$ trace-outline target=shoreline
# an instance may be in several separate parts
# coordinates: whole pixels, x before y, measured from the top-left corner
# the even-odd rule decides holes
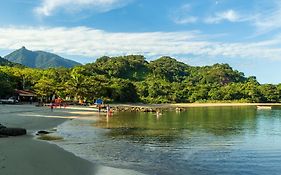
[[[144,175],[141,173],[133,170],[116,168],[101,165],[82,158],[69,151],[62,148],[52,141],[37,140],[33,134],[40,130],[50,130],[57,127],[67,121],[74,119],[86,119],[97,120],[99,115],[106,116],[103,112],[99,114],[96,110],[89,107],[79,106],[72,106],[65,108],[58,108],[53,111],[46,107],[36,107],[33,105],[0,105],[0,109],[1,113],[0,118],[0,123],[10,127],[19,127],[26,128],[29,133],[25,136],[0,138],[0,169],[1,175],[38,175],[36,174],[46,175],[55,174],[62,175],[66,174],[71,175],[98,175],[102,174],[109,175],[120,175],[124,174],[133,175]],[[193,103],[189,104],[183,103],[177,104],[115,104],[110,106],[122,107],[129,108],[127,107],[156,108],[169,109],[196,107],[223,107],[256,106],[281,106],[281,103]]]
[[[110,105],[113,111],[120,111],[139,112],[155,112],[158,110],[177,110],[179,111],[184,110],[188,108],[197,107],[244,107],[251,106],[255,107],[260,106],[281,106],[281,103],[185,103],[165,104],[141,104],[135,103],[137,104],[131,103],[127,104],[112,104]]]
[[[230,102],[224,103],[220,102],[218,103],[178,103],[160,104],[148,104],[130,103],[126,104],[126,103],[115,104],[111,104],[111,106],[124,106],[141,107],[175,107],[179,106],[182,107],[202,107],[223,106],[260,106],[258,105],[265,106],[281,106],[281,103],[228,103]]]
[[[40,130],[48,130],[54,128],[68,120],[67,118],[55,118],[50,116],[62,116],[66,117],[68,115],[58,111],[51,113],[49,109],[35,107],[32,105],[0,105],[0,108],[2,113],[0,117],[0,123],[4,124],[10,127],[19,127],[26,128],[28,132],[26,136],[0,138],[0,157],[2,158],[0,162],[0,170],[2,175],[34,175],[39,174],[43,175],[56,174],[64,174],[75,175],[81,173],[81,174],[92,175],[93,169],[92,163],[78,157],[71,153],[66,151],[54,144],[44,141],[36,139],[33,134]]]
[[[40,130],[50,130],[69,120],[77,118],[87,119],[87,109],[79,107],[75,109],[68,108],[66,109],[56,109],[52,112],[49,108],[36,107],[33,105],[0,105],[0,110],[2,113],[0,116],[0,123],[10,127],[19,127],[27,129],[27,135],[23,136],[3,138],[0,138],[0,169],[1,175],[48,175],[52,174],[63,175],[95,175],[104,174],[111,175],[115,174],[120,175],[124,174],[135,175],[141,175],[141,173],[131,170],[121,169],[104,166],[91,162],[76,155],[60,147],[52,141],[48,141],[36,139],[34,133]],[[91,118],[97,117],[96,112],[93,111]]]

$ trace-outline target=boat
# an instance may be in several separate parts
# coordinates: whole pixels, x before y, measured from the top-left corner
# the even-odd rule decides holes
[[[260,110],[271,110],[272,108],[272,106],[257,106],[257,109]]]

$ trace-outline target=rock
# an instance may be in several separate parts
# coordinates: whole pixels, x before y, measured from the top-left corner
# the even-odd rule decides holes
[[[45,131],[39,131],[36,133],[41,134],[49,134],[51,132]]]
[[[1,124],[0,125],[0,129],[5,128],[7,127]]]
[[[26,135],[27,132],[26,129],[20,128],[1,128],[0,131],[0,135],[11,136],[15,136]]]
[[[47,131],[38,131],[36,135],[40,135],[49,134],[51,133]]]
[[[183,109],[179,107],[176,107],[176,111],[181,112],[179,111],[183,111]]]

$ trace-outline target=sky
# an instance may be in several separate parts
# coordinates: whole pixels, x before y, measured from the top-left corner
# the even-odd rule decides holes
[[[4,56],[11,52],[24,46],[30,50],[44,50],[83,63],[89,63],[104,55],[115,56],[134,54],[142,54],[150,61],[163,56],[170,56],[189,65],[198,66],[211,65],[217,63],[227,63],[235,69],[244,72],[246,76],[256,76],[259,83],[281,83],[281,0],[276,0],[11,0],[0,2],[0,55]]]

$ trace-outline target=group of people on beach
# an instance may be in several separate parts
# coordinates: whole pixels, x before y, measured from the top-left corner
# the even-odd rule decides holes
[[[113,111],[111,109],[108,103],[106,106],[105,103],[104,105],[102,100],[101,99],[98,103],[98,100],[95,100],[94,103],[98,109],[98,112],[102,112],[102,109],[106,109],[106,113],[108,114],[112,114]],[[64,103],[63,99],[59,97],[59,98],[54,99],[50,104],[49,106],[52,112],[54,108],[59,107],[61,108],[63,105],[64,109],[66,107],[66,103]]]
[[[107,114],[111,114],[112,112],[111,108],[110,107],[108,103],[106,106],[106,112]],[[105,108],[104,104],[103,107],[100,103],[98,106],[97,104],[98,110],[98,112],[101,112],[102,108]]]
[[[62,107],[66,108],[67,107],[67,103],[62,100],[64,99],[60,98],[56,98],[58,99],[54,99],[50,104],[51,111],[53,111],[54,108],[59,107],[61,108]]]

